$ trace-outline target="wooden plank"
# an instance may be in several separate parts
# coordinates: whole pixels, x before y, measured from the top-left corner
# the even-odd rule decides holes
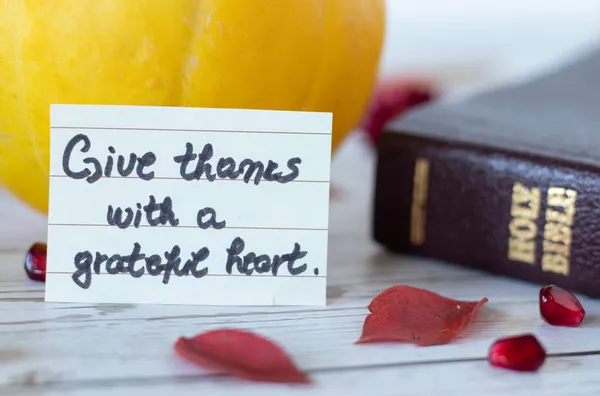
[[[569,353],[600,349],[600,340],[597,335],[600,324],[600,302],[583,299],[589,319],[581,328],[571,329],[552,327],[544,324],[539,317],[537,302],[537,287],[491,277],[468,275],[415,278],[415,273],[434,274],[445,266],[424,262],[417,264],[408,262],[394,268],[400,281],[404,273],[413,277],[412,283],[454,297],[490,298],[472,325],[454,344],[431,348],[420,348],[405,344],[383,345],[354,345],[367,312],[365,307],[375,292],[394,283],[395,277],[372,276],[373,282],[366,285],[357,277],[353,286],[347,284],[348,294],[333,299],[330,305],[321,309],[311,309],[279,307],[209,307],[137,305],[108,305],[54,304],[16,300],[31,297],[16,279],[1,284],[2,297],[10,300],[0,300],[0,336],[3,341],[0,350],[0,385],[8,385],[27,374],[49,372],[53,381],[90,380],[107,380],[185,375],[197,373],[197,369],[180,361],[173,353],[173,344],[180,335],[190,336],[205,330],[223,327],[250,328],[283,344],[301,367],[312,370],[334,370],[384,365],[418,363],[447,359],[484,358],[491,343],[495,338],[526,332],[535,332],[551,353]],[[37,292],[41,297],[41,288],[36,283]]]
[[[21,377],[22,387],[15,384],[8,387],[0,388],[0,392],[16,396],[38,394],[49,396],[103,396],[107,394],[114,396],[129,396],[133,394],[142,394],[146,396],[170,394],[180,396],[213,395],[254,395],[258,396],[301,395],[366,395],[391,396],[434,395],[455,396],[470,395],[503,396],[509,394],[513,396],[566,396],[597,395],[600,388],[600,378],[595,374],[600,363],[600,355],[582,356],[550,357],[538,373],[521,373],[493,368],[483,359],[461,362],[449,361],[433,364],[429,363],[372,368],[359,368],[355,370],[315,370],[311,375],[315,384],[304,386],[296,386],[273,384],[257,384],[216,375],[194,375],[174,377],[166,376],[147,378],[130,378],[116,381],[58,382],[42,385],[35,385],[35,375]]]

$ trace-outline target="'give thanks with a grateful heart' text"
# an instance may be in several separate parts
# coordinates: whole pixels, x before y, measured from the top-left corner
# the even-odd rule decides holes
[[[117,253],[85,250],[77,252],[73,259],[75,270],[71,277],[75,284],[84,289],[90,288],[93,274],[125,274],[137,279],[145,275],[161,277],[164,285],[168,284],[171,277],[191,276],[199,279],[209,274],[208,262],[211,258],[211,246],[201,246],[187,254],[182,253],[181,247],[176,244],[169,251],[159,252],[148,251],[137,241],[133,241],[130,251]],[[168,159],[178,168],[179,178],[189,182],[214,182],[218,180],[238,180],[257,186],[263,182],[288,183],[298,178],[302,161],[299,157],[290,158],[283,166],[270,159],[264,161],[247,158],[237,161],[231,157],[214,158],[214,146],[208,142],[198,150],[188,141],[180,154]],[[107,147],[107,153],[102,159],[92,156],[85,156],[93,146],[87,135],[81,133],[72,137],[65,146],[62,158],[62,169],[67,177],[93,184],[102,178],[121,177],[131,177],[151,182],[156,177],[152,167],[160,160],[154,152],[119,154],[114,146]],[[288,251],[268,254],[251,250],[239,234],[224,248],[226,253],[223,265],[226,273],[230,275],[246,275],[259,274],[297,276],[309,270],[307,264],[302,262],[308,252],[303,250],[298,242],[294,242]],[[110,204],[106,206],[105,224],[122,230],[144,227],[180,227],[180,220],[177,214],[177,206],[170,195],[157,196],[147,193],[142,199],[132,199],[130,206],[123,207]],[[210,229],[219,230],[227,228],[227,220],[221,217],[212,206],[199,207],[194,220],[194,227],[204,230]],[[84,159],[74,160],[74,153],[84,154]],[[318,276],[318,268],[312,271]]]

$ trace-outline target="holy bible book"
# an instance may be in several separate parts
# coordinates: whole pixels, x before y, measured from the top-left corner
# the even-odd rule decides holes
[[[600,297],[600,50],[576,58],[536,78],[507,85],[455,102],[437,102],[416,108],[388,124],[379,143],[373,218],[373,239],[391,251],[421,256],[474,268],[539,284],[555,284],[594,297]]]

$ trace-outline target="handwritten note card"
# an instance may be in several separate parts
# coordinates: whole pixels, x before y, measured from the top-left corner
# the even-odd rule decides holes
[[[328,220],[332,113],[326,113],[163,107],[74,105],[52,105],[51,109],[50,180],[46,301],[61,302],[140,303],[226,305],[324,305],[326,292]]]

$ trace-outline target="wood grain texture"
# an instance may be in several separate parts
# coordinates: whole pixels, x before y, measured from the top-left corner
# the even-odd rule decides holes
[[[327,307],[318,309],[299,307],[220,307],[86,304],[52,304],[43,302],[43,284],[27,280],[22,270],[23,253],[6,251],[0,256],[3,270],[0,277],[0,395],[154,395],[238,394],[263,396],[289,394],[329,395],[334,394],[361,395],[482,395],[578,395],[597,394],[600,387],[594,368],[600,363],[600,302],[581,298],[588,313],[584,326],[574,329],[550,327],[541,321],[537,304],[539,287],[518,281],[497,277],[449,264],[390,255],[380,250],[370,239],[370,190],[355,187],[372,185],[373,157],[359,136],[353,136],[335,161],[333,172],[339,199],[332,203]],[[490,300],[480,311],[475,320],[454,343],[437,347],[418,347],[406,344],[380,344],[356,345],[369,302],[379,291],[396,284],[407,284],[428,289],[453,298],[477,300],[485,296]],[[180,359],[174,354],[173,345],[177,338],[221,327],[250,328],[281,343],[300,367],[307,370],[316,382],[313,386],[259,385],[210,374]],[[526,375],[491,368],[486,361],[487,350],[494,339],[524,332],[536,334],[551,356],[538,374]]]
[[[587,356],[585,357],[562,357],[549,360],[545,367],[546,376],[522,375],[498,371],[485,365],[479,360],[458,362],[454,361],[384,367],[375,367],[341,371],[333,370],[313,373],[314,385],[307,387],[274,385],[264,386],[254,386],[241,383],[232,383],[228,379],[217,376],[192,376],[173,379],[132,380],[124,381],[94,383],[84,389],[75,385],[45,390],[43,395],[52,396],[103,396],[107,394],[114,396],[129,396],[135,392],[146,395],[158,395],[175,394],[179,396],[214,395],[232,396],[237,395],[252,396],[275,395],[313,395],[317,396],[342,395],[420,396],[427,395],[461,396],[465,395],[510,396],[572,396],[595,395],[600,387],[600,381],[596,375],[596,368],[600,363],[600,356]],[[573,372],[577,372],[581,380],[574,382]],[[21,391],[10,394],[17,396],[28,394]]]

